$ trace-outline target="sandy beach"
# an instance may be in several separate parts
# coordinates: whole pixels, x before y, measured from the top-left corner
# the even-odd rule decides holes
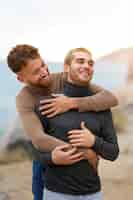
[[[102,182],[104,195],[104,199],[106,200],[110,200],[114,199],[119,200],[132,200],[133,196],[133,164],[130,159],[132,155],[126,154],[128,155],[120,155],[119,159],[115,162],[111,163],[107,161],[101,161],[100,166],[100,173],[102,177]],[[28,200],[32,199],[31,188],[31,162],[29,161],[23,161],[25,162],[20,162],[14,163],[7,165],[1,165],[0,168],[0,200]]]
[[[118,138],[120,149],[120,153],[119,157],[116,161],[112,162],[101,159],[99,167],[99,173],[101,177],[103,193],[104,193],[104,200],[133,200],[133,156],[132,158],[133,152],[133,147],[132,142],[133,144],[132,124],[133,120],[131,117],[130,125],[124,133],[118,134]],[[10,151],[4,158],[6,161],[10,159],[9,163],[0,162],[0,200],[32,200],[31,185],[31,178],[32,174],[31,170],[32,166],[30,160],[26,159],[23,161],[19,158],[23,157],[22,152],[16,151],[12,155]],[[16,162],[12,162],[13,159],[20,160]]]
[[[125,135],[120,135],[119,139],[120,149],[120,155],[118,159],[114,162],[112,162],[106,161],[102,159],[100,162],[99,172],[101,176],[102,184],[103,191],[105,200],[132,200],[133,198],[133,160],[132,156],[133,152],[132,141],[133,138],[131,133],[129,134]],[[24,161],[11,163],[12,164],[1,164],[0,167],[0,200],[28,200],[32,199],[31,186],[31,161],[27,160]]]

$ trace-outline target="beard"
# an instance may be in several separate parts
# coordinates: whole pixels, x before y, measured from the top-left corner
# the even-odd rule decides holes
[[[51,85],[51,80],[52,80],[50,75],[49,75],[45,77],[42,77],[40,81],[39,82],[40,87],[47,87]]]
[[[78,73],[74,72],[75,73],[69,73],[68,76],[68,81],[76,85],[83,86],[87,86],[91,80],[93,76],[93,73],[92,73],[88,75],[84,75],[84,76]]]

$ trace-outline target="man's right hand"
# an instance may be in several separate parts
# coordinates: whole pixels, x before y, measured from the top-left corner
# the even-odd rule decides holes
[[[40,101],[40,106],[39,110],[40,110],[42,115],[46,115],[49,118],[53,117],[57,115],[65,112],[73,108],[74,109],[78,108],[77,107],[77,104],[75,100],[75,98],[71,98],[63,95],[61,94],[53,94],[51,95],[55,98],[45,99]]]
[[[52,152],[52,160],[54,164],[59,165],[70,165],[80,161],[80,160],[84,159],[84,152],[78,152],[77,148],[73,147],[70,147],[69,143],[68,145],[64,145],[56,147]]]

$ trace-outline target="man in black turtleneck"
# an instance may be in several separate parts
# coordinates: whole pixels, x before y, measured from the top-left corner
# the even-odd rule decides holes
[[[40,114],[39,116],[42,123],[49,134],[60,139],[71,143],[73,148],[86,148],[94,150],[96,154],[101,156],[102,158],[113,161],[118,157],[119,149],[116,134],[114,129],[112,120],[111,111],[109,110],[98,112],[79,112],[75,110],[71,110],[69,111],[46,120],[46,118]],[[56,152],[54,149],[53,152],[47,154],[47,157],[51,158],[51,162],[49,158],[48,160],[48,164],[45,172],[46,186],[44,193],[45,198],[49,200],[102,200],[101,186],[100,179],[98,173],[86,159],[83,159],[76,163],[71,165],[56,165]],[[65,59],[65,67],[68,72],[68,77],[67,81],[64,85],[64,95],[71,97],[82,97],[94,95],[88,88],[88,82],[92,79],[93,73],[93,62],[91,53],[86,49],[82,48],[78,48],[70,51],[67,55]]]

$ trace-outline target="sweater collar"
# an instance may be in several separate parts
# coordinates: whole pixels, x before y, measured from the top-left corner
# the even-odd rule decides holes
[[[73,84],[69,82],[65,82],[64,85],[64,93],[66,96],[73,97],[78,97],[91,96],[92,94],[92,92],[90,90],[88,85],[86,86],[80,86]]]

